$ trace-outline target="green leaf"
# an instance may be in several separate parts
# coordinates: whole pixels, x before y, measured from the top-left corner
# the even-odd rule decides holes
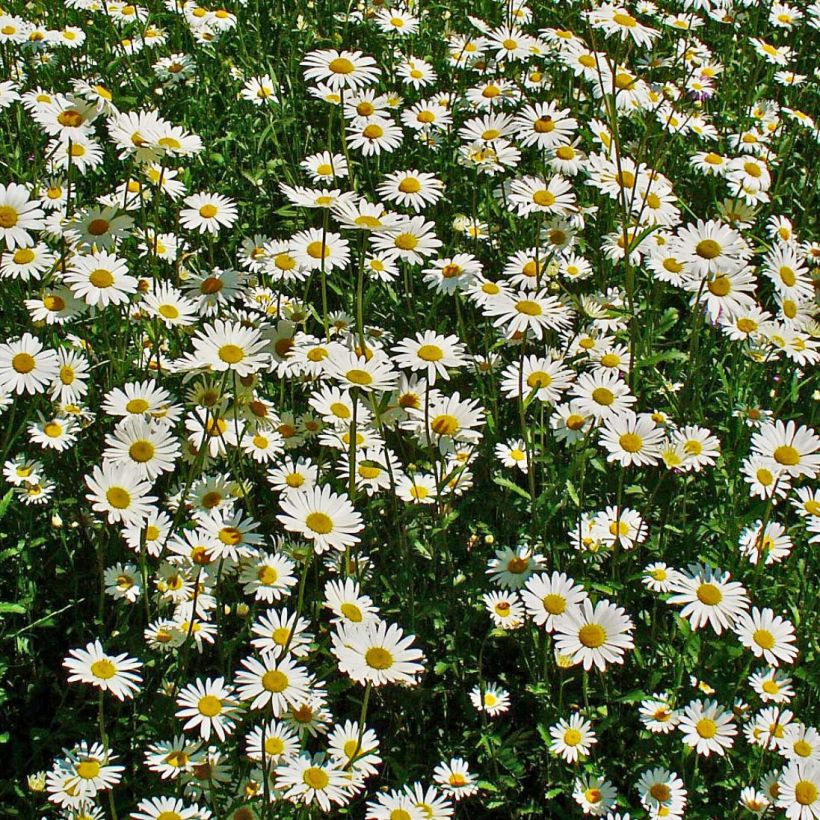
[[[531,501],[530,493],[503,476],[495,475],[493,478],[494,483],[504,488],[512,491],[528,501]]]

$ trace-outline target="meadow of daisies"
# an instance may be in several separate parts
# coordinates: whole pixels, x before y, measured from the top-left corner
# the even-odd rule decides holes
[[[648,0],[623,5],[585,0],[349,0],[232,0],[223,7],[186,0],[16,0],[0,9],[0,298],[4,330],[0,346],[0,745],[0,816],[70,820],[442,820],[446,818],[820,818],[818,589],[820,435],[816,434],[820,335],[814,287],[820,268],[817,222],[819,2],[754,0]]]

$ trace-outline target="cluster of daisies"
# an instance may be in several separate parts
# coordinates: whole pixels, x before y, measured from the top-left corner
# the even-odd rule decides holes
[[[820,736],[789,667],[816,654],[800,605],[782,600],[786,573],[820,541],[820,435],[795,416],[820,355],[815,286],[820,250],[786,196],[810,195],[790,152],[817,144],[820,130],[799,104],[810,79],[803,50],[820,25],[820,6],[722,0],[542,5],[500,0],[488,21],[459,11],[443,20],[414,3],[360,2],[322,22],[337,32],[329,48],[300,14],[285,26],[301,50],[294,59],[255,53],[261,3],[211,10],[191,0],[168,0],[156,9],[114,0],[70,0],[34,19],[0,13],[0,109],[39,145],[23,172],[0,184],[0,275],[13,320],[0,350],[0,413],[4,413],[3,471],[14,510],[66,531],[99,570],[100,624],[64,656],[63,683],[98,700],[98,737],[80,737],[27,782],[59,820],[98,820],[126,812],[135,820],[240,820],[343,811],[370,820],[438,820],[501,807],[496,735],[518,713],[537,716],[540,739],[559,784],[540,782],[536,805],[613,820],[695,816],[700,783],[688,759],[711,758],[745,812],[800,820],[820,819]],[[424,740],[411,737],[417,695],[446,664],[439,633],[465,619],[482,649],[459,661],[468,721],[486,732],[478,749],[429,726]],[[679,528],[670,547],[666,513],[654,505],[664,484],[702,499],[724,484],[744,522],[705,557],[693,532]],[[682,660],[655,651],[658,628],[731,654],[743,668],[726,687],[683,675]],[[257,128],[277,149],[271,180],[214,171],[222,131],[242,135]],[[423,588],[472,557],[478,570],[449,616],[453,624],[417,639],[416,611],[402,586],[416,574],[412,595],[437,600],[466,576]],[[528,632],[551,687],[534,708],[529,670],[493,669],[487,642],[508,646]],[[639,732],[646,760],[627,784],[603,753],[614,733]],[[484,510],[462,556],[445,537],[477,499]],[[709,44],[731,39],[761,86],[737,90],[737,61]],[[118,730],[117,710],[126,700],[145,713],[137,738]],[[522,517],[519,543],[496,545],[491,520]],[[540,503],[565,465],[566,496],[549,522]],[[647,663],[664,670],[634,698],[625,676],[649,674]],[[602,725],[610,695],[631,725]],[[396,762],[396,745],[415,751],[413,767]],[[745,781],[733,766],[755,760]]]

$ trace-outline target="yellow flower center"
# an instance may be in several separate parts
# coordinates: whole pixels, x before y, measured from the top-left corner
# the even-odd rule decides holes
[[[245,354],[243,350],[240,346],[232,344],[227,344],[220,347],[218,351],[219,358],[224,362],[228,364],[236,364],[240,362],[245,358]]]
[[[723,595],[721,591],[716,585],[709,583],[703,583],[697,588],[696,595],[699,601],[705,605],[710,606],[716,606],[722,601]]]
[[[794,786],[795,799],[797,803],[804,806],[808,806],[814,804],[818,797],[818,790],[815,784],[811,781],[805,780],[801,780]]]
[[[198,701],[198,710],[200,714],[206,717],[213,717],[219,714],[222,710],[222,703],[220,699],[213,695],[205,695]]]
[[[200,216],[205,219],[211,219],[217,215],[218,209],[214,205],[209,203],[204,205],[200,207],[199,212]]]
[[[128,413],[135,414],[143,413],[149,409],[149,403],[145,400],[141,398],[130,399],[126,405],[126,409]]]
[[[384,670],[390,668],[393,664],[393,656],[389,651],[381,647],[370,647],[365,654],[365,662],[371,668],[378,670]]]
[[[619,443],[622,449],[629,453],[635,453],[641,450],[643,442],[641,437],[635,433],[628,433],[620,436]]]
[[[431,422],[431,428],[438,436],[452,436],[458,431],[460,426],[456,417],[448,414],[439,414]]]
[[[289,683],[288,677],[279,670],[270,670],[263,675],[261,681],[263,687],[266,691],[274,693],[281,693],[288,687]]]
[[[114,486],[108,489],[106,493],[106,498],[111,507],[118,509],[127,509],[131,503],[131,496],[129,492],[123,488]]]
[[[586,624],[579,629],[578,638],[581,644],[588,648],[597,648],[603,645],[606,640],[606,632],[599,624]]]
[[[716,722],[709,718],[703,717],[695,724],[695,730],[700,737],[706,739],[710,739],[716,736],[718,729]]]
[[[775,449],[773,456],[775,461],[784,466],[794,466],[800,464],[800,454],[798,450],[791,446],[787,445],[781,445]]]
[[[332,60],[328,65],[328,69],[333,73],[346,75],[354,72],[355,68],[354,64],[349,59],[341,57],[339,57]]]
[[[702,239],[696,246],[695,251],[698,256],[707,260],[711,260],[721,255],[722,251],[721,245],[716,241],[712,239]]]
[[[133,442],[129,448],[129,455],[132,460],[138,463],[145,463],[151,460],[154,456],[155,452],[155,448],[152,442],[143,439]]]
[[[413,177],[406,177],[400,182],[398,187],[401,192],[406,193],[416,193],[421,190],[421,184],[417,178]]]
[[[100,762],[94,759],[86,759],[77,764],[76,769],[77,775],[81,778],[91,780],[95,778],[99,775],[101,768]]]
[[[714,295],[720,297],[725,297],[731,290],[731,281],[726,275],[720,275],[713,280],[708,282],[707,285],[708,290]]]
[[[321,535],[325,535],[331,532],[333,528],[333,521],[329,516],[321,512],[310,512],[306,518],[305,522],[307,527],[313,532]]]
[[[433,362],[438,361],[443,358],[444,354],[440,347],[431,344],[427,344],[420,347],[417,352],[418,357],[424,361]]]
[[[343,616],[348,620],[352,622],[359,623],[363,621],[363,614],[360,608],[352,603],[346,602],[341,605],[340,610]]]
[[[110,288],[114,283],[114,277],[110,270],[99,268],[92,271],[89,276],[89,282],[97,288],[101,289]]]
[[[35,367],[36,363],[34,357],[27,353],[22,352],[15,355],[11,360],[12,367],[17,373],[26,374],[32,371]]]
[[[92,663],[90,669],[93,676],[100,679],[105,680],[111,679],[115,676],[117,671],[115,666],[110,660],[103,658]]]

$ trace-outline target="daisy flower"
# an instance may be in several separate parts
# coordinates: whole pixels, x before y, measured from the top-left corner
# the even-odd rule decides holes
[[[252,557],[242,570],[239,577],[239,581],[243,586],[243,594],[251,595],[258,601],[272,603],[288,595],[292,587],[296,585],[297,579],[293,572],[295,565],[284,555],[261,552]]]
[[[128,464],[114,465],[104,461],[102,467],[95,466],[91,474],[85,476],[85,482],[90,491],[86,496],[94,511],[106,514],[109,523],[121,523],[125,525],[137,524],[145,520],[152,511],[152,506],[157,499],[148,495],[152,485],[141,479],[136,469]]]
[[[765,422],[753,436],[750,445],[754,453],[771,462],[773,470],[785,472],[789,476],[796,478],[802,475],[814,478],[820,470],[820,439],[811,428],[802,425],[798,427],[794,421],[783,422],[779,419],[773,422]]]
[[[324,812],[330,812],[333,804],[342,805],[348,802],[351,795],[351,784],[350,773],[344,769],[342,764],[332,759],[326,759],[321,755],[314,757],[305,752],[298,756],[286,759],[275,770],[275,787],[285,800],[307,806],[317,803]]]
[[[677,727],[684,734],[683,743],[694,748],[697,753],[708,757],[712,752],[722,757],[733,744],[737,731],[731,712],[726,712],[715,700],[695,701],[691,702],[685,707]]]
[[[370,621],[378,620],[379,612],[369,597],[361,593],[359,583],[353,578],[348,577],[343,580],[332,580],[325,583],[323,607],[328,609],[334,614],[334,623],[346,623],[355,624]]]
[[[95,686],[104,691],[110,692],[121,701],[132,698],[139,691],[142,678],[136,671],[142,667],[142,663],[124,653],[119,655],[108,655],[104,650],[99,640],[90,643],[83,649],[72,649],[63,664],[69,672],[68,681],[87,683]]]
[[[380,196],[389,202],[412,208],[417,212],[424,210],[428,205],[433,205],[443,196],[444,184],[434,174],[422,172],[413,169],[405,171],[397,171],[387,175],[377,189]]]
[[[269,355],[266,351],[267,342],[259,331],[237,322],[218,320],[199,331],[193,341],[193,356],[197,367],[205,367],[212,371],[218,372],[233,371],[238,377],[245,377],[258,371],[267,366],[269,362]]]
[[[57,352],[45,349],[39,339],[26,332],[19,340],[0,344],[0,389],[7,393],[21,394],[25,392],[31,395],[42,392],[58,377],[60,367]]]
[[[568,611],[580,605],[588,596],[582,585],[577,583],[564,573],[554,572],[550,575],[543,573],[531,576],[526,582],[521,594],[522,600],[527,611],[537,625],[543,627],[547,633],[553,633],[557,619]]]
[[[594,817],[599,817],[605,815],[614,807],[617,797],[617,791],[609,781],[601,777],[586,775],[575,780],[573,791],[573,798],[581,807],[583,812]]]
[[[769,608],[760,609],[753,607],[751,611],[740,614],[735,622],[733,629],[743,645],[750,649],[758,659],[762,657],[769,665],[776,667],[782,662],[793,663],[797,655],[797,649],[794,645],[795,639],[795,631],[792,623],[776,614]]]
[[[202,820],[210,815],[210,811],[196,804],[186,805],[181,798],[167,797],[154,797],[141,800],[137,805],[136,810],[129,816],[135,820],[168,820],[172,818],[176,820]]]
[[[359,538],[356,534],[363,529],[362,518],[350,502],[347,495],[333,493],[329,486],[312,488],[310,491],[282,496],[279,503],[283,513],[276,517],[287,531],[296,533],[312,542],[316,553],[320,554],[331,548],[341,551],[359,542]]]
[[[592,724],[577,713],[573,713],[568,720],[562,719],[549,729],[552,740],[548,748],[552,753],[560,756],[568,763],[576,763],[580,758],[588,756],[592,746],[597,742],[597,738],[592,728]]]
[[[599,439],[601,446],[608,451],[607,462],[618,462],[622,467],[635,466],[648,466],[658,463],[660,456],[660,446],[665,438],[664,431],[656,426],[651,416],[647,414],[637,415],[630,409],[620,414],[612,414],[604,422]]]
[[[623,663],[624,650],[631,649],[634,645],[631,635],[634,625],[623,609],[605,600],[599,601],[594,607],[588,599],[584,599],[579,605],[569,609],[555,620],[554,629],[556,649],[563,654],[571,657],[573,663],[583,663],[585,670],[589,670],[594,665],[601,671],[605,671],[607,663]]]
[[[435,383],[437,375],[446,380],[450,378],[447,368],[457,368],[466,364],[464,346],[455,335],[443,336],[431,330],[416,334],[416,338],[405,338],[394,348],[394,358],[398,367],[415,371],[426,371],[425,375],[430,386]]]
[[[15,183],[0,184],[0,239],[4,239],[8,250],[14,250],[17,246],[26,247],[35,244],[29,231],[42,229],[44,225],[43,219],[44,213],[37,199],[31,199],[29,191],[26,186]]]
[[[217,234],[222,227],[231,228],[238,216],[236,204],[232,199],[216,193],[196,193],[185,198],[184,203],[187,207],[183,208],[180,213],[180,222],[184,228],[195,230],[202,234],[206,233]]]
[[[688,620],[692,629],[696,630],[709,623],[719,636],[725,629],[729,629],[738,617],[748,609],[749,601],[746,591],[739,582],[730,581],[730,574],[708,566],[696,564],[688,567],[686,571],[678,572],[673,587],[675,594],[666,601],[671,605],[685,605],[679,616]]]
[[[241,669],[235,674],[239,700],[250,701],[250,709],[264,709],[269,706],[274,717],[279,718],[289,706],[297,705],[308,696],[311,680],[305,669],[286,657],[278,659],[269,653],[262,656],[261,662],[252,656],[241,661]]]
[[[310,52],[301,61],[306,80],[318,81],[337,91],[358,90],[376,82],[381,74],[375,60],[359,51],[338,51],[334,49],[324,49]]]
[[[208,741],[214,732],[221,742],[234,730],[234,716],[237,711],[233,698],[233,689],[225,684],[224,677],[199,679],[185,686],[177,696],[178,710],[175,715],[181,719],[187,719],[183,727],[185,731],[197,728],[203,740]]]
[[[788,820],[815,820],[820,814],[820,765],[815,761],[793,761],[782,773],[777,781],[778,790],[777,805],[784,810]]]
[[[448,761],[439,763],[434,770],[433,777],[434,782],[438,785],[443,793],[457,802],[478,792],[478,778],[475,774],[470,772],[468,762],[461,758],[452,758]]]
[[[484,687],[483,696],[479,685],[474,687],[470,694],[471,703],[477,711],[484,712],[492,717],[502,714],[508,711],[510,707],[510,700],[509,693],[501,687],[490,684]]]
[[[129,275],[127,261],[104,250],[86,255],[79,255],[72,258],[68,271],[64,278],[64,282],[70,289],[75,298],[83,300],[88,305],[104,308],[111,304],[116,305],[128,303],[130,294],[137,292],[138,279]]]
[[[340,671],[361,684],[370,684],[377,687],[394,683],[413,685],[417,683],[417,678],[423,671],[421,650],[411,646],[416,636],[405,636],[399,626],[383,621],[368,621],[359,623],[340,623],[332,637],[332,651],[338,661]]]
[[[379,155],[383,151],[390,153],[394,152],[403,140],[403,130],[390,119],[378,117],[367,120],[359,120],[347,127],[347,144],[352,149],[361,149],[363,156]]]

